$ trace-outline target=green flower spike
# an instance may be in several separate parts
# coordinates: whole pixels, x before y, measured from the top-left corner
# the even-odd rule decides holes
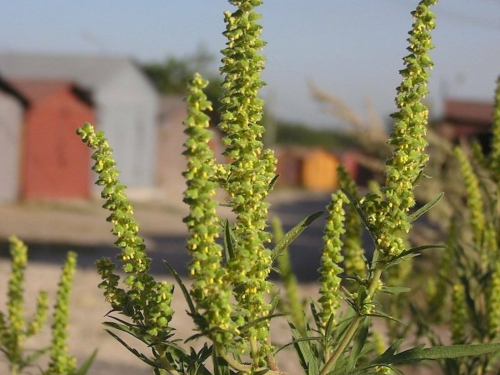
[[[335,318],[336,312],[341,304],[341,299],[339,291],[341,280],[339,276],[344,270],[339,265],[344,259],[341,253],[342,245],[341,237],[345,232],[344,226],[345,216],[345,212],[343,208],[343,204],[348,202],[347,197],[340,191],[332,195],[331,201],[327,208],[328,214],[326,221],[323,240],[324,244],[322,251],[321,264],[319,271],[321,275],[320,280],[321,284],[320,291],[321,296],[319,300],[322,309],[323,321],[325,325],[333,314],[335,324]]]
[[[411,207],[415,206],[415,200],[413,190],[415,185],[428,157],[424,152],[427,145],[426,137],[426,126],[428,119],[428,110],[422,102],[428,91],[426,87],[430,75],[428,71],[433,65],[428,53],[432,47],[430,31],[435,27],[434,21],[435,17],[428,7],[437,4],[437,0],[422,0],[412,14],[415,20],[408,40],[410,44],[408,48],[410,54],[404,57],[405,68],[400,72],[403,78],[401,85],[397,89],[396,104],[399,110],[391,116],[396,120],[390,142],[395,148],[392,157],[387,161],[385,186],[383,190],[386,197],[384,201],[367,202],[366,209],[373,228],[377,235],[378,249],[384,256],[392,256],[400,254],[404,248],[404,243],[398,233],[403,232],[408,232],[411,227],[407,214]]]
[[[366,265],[363,258],[364,252],[361,241],[362,231],[362,224],[359,215],[352,205],[348,205],[345,210],[346,218],[346,231],[343,237],[344,251],[344,262],[345,272],[347,276],[351,276],[356,275],[362,278],[366,277]],[[348,192],[352,196],[356,198],[360,195],[357,186],[343,166],[339,164],[337,171],[338,178],[340,187]]]
[[[449,233],[446,245],[446,247],[443,252],[438,271],[438,277],[435,284],[434,293],[428,296],[430,309],[439,321],[443,316],[443,311],[449,300],[447,297],[450,293],[447,293],[449,287],[449,283],[453,276],[453,272],[455,269],[454,259],[454,254],[456,243],[457,229],[457,221],[453,218],[450,222]]]
[[[460,167],[461,173],[465,182],[467,203],[468,210],[470,213],[470,218],[474,243],[480,250],[483,246],[482,245],[486,220],[484,215],[482,198],[479,186],[479,181],[477,176],[474,172],[470,163],[462,149],[456,146],[454,152]]]
[[[30,337],[35,335],[40,332],[41,329],[46,320],[48,307],[48,296],[47,292],[43,291],[39,293],[37,298],[37,302],[34,319],[29,323],[27,331],[27,336]]]
[[[88,146],[96,150],[91,157],[96,161],[92,169],[100,175],[96,184],[104,187],[100,195],[107,202],[102,206],[112,212],[106,220],[113,224],[112,232],[117,238],[115,244],[123,250],[117,257],[123,264],[123,271],[129,275],[123,280],[129,291],[118,288],[119,276],[114,273],[115,265],[106,257],[95,263],[103,282],[98,286],[105,290],[104,295],[114,309],[119,311],[133,320],[139,330],[155,338],[160,339],[169,333],[168,324],[172,317],[173,311],[171,307],[172,293],[172,286],[164,282],[157,282],[147,273],[149,269],[151,260],[146,256],[144,241],[138,234],[138,225],[133,216],[133,210],[131,204],[125,196],[125,187],[117,180],[118,172],[115,167],[115,162],[112,156],[112,151],[102,131],[96,133],[93,127],[88,123],[76,131]]]
[[[500,170],[500,75],[497,80],[497,85],[495,93],[494,109],[493,118],[493,131],[492,150],[490,160],[490,168],[492,172],[492,176],[498,184],[499,182],[498,174]]]
[[[492,339],[496,338],[500,332],[500,260],[497,260],[495,266],[491,279],[491,292],[490,297],[488,303],[488,308],[489,312],[488,315],[489,333]]]
[[[467,315],[465,304],[465,290],[463,284],[455,284],[453,288],[452,303],[452,320],[451,324],[452,342],[454,344],[463,344],[465,337],[465,326],[468,320]]]
[[[10,246],[10,251],[12,259],[12,269],[9,277],[7,303],[8,319],[10,326],[6,331],[2,333],[3,338],[8,354],[9,359],[11,363],[20,363],[22,353],[21,346],[26,337],[24,330],[25,328],[24,315],[25,311],[23,303],[24,289],[24,277],[27,261],[27,248],[22,241],[15,237],[9,238]]]
[[[12,373],[20,373],[26,365],[26,358],[23,358],[24,351],[23,344],[27,338],[31,337],[39,333],[46,319],[47,315],[48,301],[47,292],[43,291],[38,294],[35,313],[33,317],[30,321],[25,321],[24,294],[25,271],[27,263],[27,248],[23,242],[14,236],[9,239],[10,247],[10,253],[12,258],[9,279],[7,297],[7,316],[0,310],[0,345],[1,349],[9,363]]]
[[[52,375],[65,375],[74,373],[76,366],[76,360],[73,356],[69,354],[67,343],[68,333],[69,308],[74,274],[76,266],[76,261],[77,255],[73,252],[69,252],[62,273],[57,294],[53,317],[52,332],[52,336],[50,354],[49,373]]]
[[[215,173],[214,156],[208,144],[212,133],[207,129],[209,125],[209,117],[203,112],[211,109],[211,104],[202,90],[209,84],[197,73],[194,77],[188,84],[189,95],[186,100],[189,106],[185,132],[189,138],[184,144],[185,148],[184,154],[187,159],[187,170],[183,173],[187,181],[187,188],[184,194],[184,202],[190,206],[190,214],[183,220],[187,225],[190,236],[187,243],[187,247],[193,259],[190,265],[190,272],[194,280],[191,293],[199,308],[204,310],[203,316],[207,319],[208,327],[199,327],[203,329],[218,328],[228,331],[232,326],[230,297],[231,291],[227,284],[227,270],[221,266],[222,256],[222,247],[215,241],[219,237],[216,212],[217,205],[214,199],[216,185],[213,181]],[[207,333],[216,342],[223,343],[231,339],[232,335],[226,332],[222,333],[218,332],[214,335]]]
[[[235,290],[235,295],[242,313],[249,322],[268,316],[270,307],[263,297],[270,291],[270,285],[266,280],[270,270],[272,261],[270,252],[264,245],[270,241],[270,234],[265,231],[268,205],[264,200],[267,196],[270,183],[274,177],[276,161],[272,151],[263,151],[262,136],[265,128],[260,124],[263,112],[263,102],[258,96],[259,89],[264,85],[259,76],[264,66],[264,59],[259,52],[265,44],[260,38],[262,27],[256,22],[261,16],[252,10],[263,2],[260,0],[233,0],[229,2],[239,8],[233,13],[225,12],[227,47],[222,51],[223,55],[221,73],[225,74],[223,88],[220,129],[226,133],[223,141],[226,147],[225,155],[233,161],[226,169],[224,187],[229,195],[232,209],[236,214],[236,224],[234,230],[237,241],[234,258],[229,261],[230,273]],[[264,320],[252,327],[245,335],[252,342],[261,342],[261,356],[271,349],[267,345],[269,321]],[[255,344],[251,350],[255,359]]]

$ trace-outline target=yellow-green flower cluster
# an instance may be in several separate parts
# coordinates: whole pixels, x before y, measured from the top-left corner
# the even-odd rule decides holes
[[[492,338],[496,338],[500,332],[500,260],[497,260],[494,269],[493,273],[491,277],[491,292],[490,297],[488,300],[488,317],[489,333]]]
[[[497,84],[495,94],[495,101],[493,117],[493,133],[492,148],[490,160],[490,166],[492,173],[493,177],[497,183],[500,182],[498,176],[500,169],[500,75],[497,80]]]
[[[224,56],[221,71],[224,75],[220,129],[226,133],[223,141],[226,147],[225,155],[231,160],[231,165],[226,169],[224,186],[229,195],[232,209],[236,214],[236,225],[234,230],[237,241],[234,258],[229,261],[230,273],[239,305],[249,321],[266,316],[269,311],[269,306],[264,299],[264,295],[269,291],[270,286],[266,279],[269,274],[272,260],[270,252],[264,245],[270,241],[270,235],[265,231],[268,208],[268,204],[264,200],[268,193],[268,187],[275,174],[275,159],[272,151],[263,151],[262,137],[264,128],[260,123],[263,111],[263,102],[258,96],[259,89],[264,85],[260,78],[260,73],[264,66],[264,59],[259,52],[265,44],[260,38],[262,27],[256,22],[261,16],[253,10],[263,2],[260,0],[233,0],[229,2],[238,8],[234,13],[225,12],[227,46],[222,52]],[[248,331],[252,339],[264,343],[268,336],[268,321],[263,321]]]
[[[106,299],[110,301],[113,307],[133,319],[136,324],[148,334],[154,337],[167,333],[168,323],[171,319],[173,312],[171,308],[172,286],[164,282],[156,282],[148,272],[151,260],[146,256],[144,241],[138,234],[138,225],[133,216],[132,206],[125,195],[125,186],[120,183],[117,178],[118,174],[112,154],[112,150],[102,132],[95,132],[93,126],[87,123],[81,128],[77,132],[88,146],[96,150],[91,157],[96,161],[92,169],[99,175],[96,185],[104,186],[100,196],[107,201],[103,206],[112,212],[106,220],[113,224],[112,232],[117,238],[115,244],[123,250],[117,257],[123,264],[122,268],[128,275],[123,282],[129,287],[127,292],[117,287],[119,278],[113,271],[115,266],[107,258],[95,263],[103,281],[99,286],[105,290]]]
[[[63,375],[72,374],[76,368],[76,360],[73,356],[69,354],[67,345],[68,331],[69,308],[74,274],[76,266],[76,253],[69,252],[66,260],[58,287],[56,302],[54,308],[52,328],[52,336],[50,354],[49,373],[52,375]]]
[[[37,298],[37,302],[35,314],[32,320],[29,324],[27,330],[27,336],[29,337],[39,333],[42,327],[46,320],[48,307],[48,295],[46,291],[41,291]]]
[[[231,292],[227,284],[227,271],[221,266],[222,254],[222,247],[215,242],[219,235],[219,227],[217,223],[216,209],[217,205],[214,199],[216,185],[213,181],[215,173],[214,158],[213,152],[208,145],[212,133],[207,129],[209,125],[209,117],[203,112],[212,108],[203,90],[209,83],[197,73],[188,85],[189,96],[187,97],[188,109],[188,118],[184,123],[186,127],[185,132],[188,136],[185,146],[184,154],[187,159],[187,168],[184,173],[187,183],[187,188],[184,194],[184,202],[190,206],[190,214],[183,220],[187,225],[190,235],[186,246],[193,258],[190,264],[190,272],[195,281],[192,286],[192,295],[198,307],[204,310],[203,316],[207,321],[208,326],[199,328],[204,329],[220,328],[228,331],[231,327],[231,306],[230,302]],[[233,336],[229,333],[218,331],[214,334],[208,333],[216,342],[222,343],[228,340]]]
[[[452,301],[452,320],[451,324],[452,342],[454,344],[463,344],[465,337],[465,327],[468,320],[467,315],[465,304],[465,287],[461,284],[455,284],[453,288]]]
[[[392,157],[387,161],[386,174],[386,181],[384,189],[385,200],[376,199],[371,202],[367,201],[366,209],[374,230],[377,234],[378,250],[387,257],[399,254],[404,248],[403,242],[396,233],[403,231],[408,232],[411,226],[407,217],[408,210],[415,205],[413,189],[418,176],[423,169],[428,157],[424,151],[427,144],[425,139],[428,116],[428,110],[422,102],[428,91],[426,87],[432,62],[427,52],[433,47],[430,32],[435,26],[434,15],[429,8],[438,0],[422,0],[412,14],[415,20],[408,40],[410,44],[408,48],[410,54],[404,57],[405,68],[401,72],[403,79],[401,84],[397,89],[396,104],[399,110],[392,115],[396,121],[389,143],[395,147]]]
[[[363,257],[364,252],[361,241],[362,230],[361,221],[359,215],[352,205],[348,205],[345,210],[346,220],[346,231],[343,237],[344,251],[344,262],[345,272],[347,276],[351,276],[356,275],[360,277],[366,277],[366,266]],[[360,195],[357,186],[343,166],[340,163],[337,169],[337,174],[340,187],[348,192],[352,196],[356,198]]]
[[[321,275],[320,280],[321,284],[320,291],[321,296],[319,300],[321,307],[323,319],[325,325],[333,315],[335,323],[336,310],[341,306],[341,299],[339,291],[341,280],[339,276],[343,271],[339,264],[344,260],[341,252],[342,248],[342,242],[341,237],[345,232],[344,224],[345,220],[345,212],[342,204],[347,203],[347,197],[340,191],[332,195],[331,201],[327,208],[328,214],[326,220],[323,239],[324,245],[322,251],[320,273]]]
[[[485,225],[486,222],[483,210],[483,203],[477,175],[475,174],[469,161],[461,148],[456,147],[454,152],[460,167],[461,173],[465,182],[467,203],[468,210],[470,214],[470,218],[474,243],[480,248],[482,247],[482,243],[484,239]]]
[[[30,321],[25,321],[24,292],[25,271],[27,263],[27,248],[22,241],[15,237],[9,239],[10,246],[11,262],[11,272],[9,276],[7,299],[7,318],[3,312],[0,312],[0,349],[5,354],[12,370],[24,368],[23,348],[22,345],[26,339],[39,333],[46,319],[47,314],[48,302],[47,292],[43,291],[38,294],[35,313],[33,317]]]
[[[428,293],[429,305],[431,310],[438,319],[441,319],[443,311],[447,303],[449,294],[447,292],[449,285],[449,280],[452,278],[455,267],[453,260],[455,248],[455,240],[454,235],[457,229],[457,225],[456,220],[451,220],[448,239],[446,245],[446,247],[443,252],[438,271],[438,277],[434,285],[434,289],[433,293]]]
[[[23,303],[24,293],[24,285],[25,277],[24,277],[27,261],[27,248],[22,241],[13,236],[10,240],[10,251],[12,259],[11,263],[12,267],[8,283],[7,306],[8,318],[10,325],[2,334],[7,351],[12,358],[9,358],[11,362],[17,363],[20,358],[21,353],[20,349],[22,342],[26,339],[24,331],[25,326],[24,315],[25,311]]]

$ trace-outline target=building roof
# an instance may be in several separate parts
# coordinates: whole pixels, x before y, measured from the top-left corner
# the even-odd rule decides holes
[[[37,53],[8,53],[0,53],[0,74],[2,74],[10,79],[41,79],[62,80],[76,82],[80,85],[88,89],[96,89],[103,85],[117,73],[124,68],[133,64],[129,58],[117,56],[68,55],[53,55]]]
[[[494,108],[492,103],[482,102],[449,99],[445,101],[445,107],[444,116],[446,120],[459,123],[467,123],[477,125],[490,125],[493,121],[493,112]]]
[[[0,91],[4,91],[13,96],[25,107],[27,107],[29,103],[28,98],[25,97],[19,90],[15,88],[12,84],[1,77],[0,78]]]
[[[11,81],[13,87],[17,90],[30,102],[37,102],[61,90],[70,90],[87,105],[92,106],[92,100],[89,92],[80,88],[72,82],[59,80],[34,80],[20,79]]]

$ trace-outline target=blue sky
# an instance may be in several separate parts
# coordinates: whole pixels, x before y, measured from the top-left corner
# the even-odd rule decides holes
[[[322,112],[320,106],[311,99],[307,82],[312,81],[319,87],[344,99],[349,105],[362,112],[364,100],[368,97],[373,100],[379,113],[385,116],[394,110],[393,97],[400,80],[398,72],[402,67],[402,58],[405,54],[407,33],[412,21],[410,13],[418,1],[408,0],[267,0],[260,10],[263,14],[264,38],[268,43],[264,52],[268,60],[263,78],[268,84],[262,95],[271,99],[272,111],[279,117],[305,122],[313,125],[332,126],[337,122]],[[222,12],[233,8],[224,0],[88,0],[84,1],[66,0],[0,0],[0,51],[31,51],[55,53],[100,53],[128,55],[142,61],[160,61],[169,55],[184,56],[194,53],[201,44],[219,60],[218,51],[224,47]],[[434,116],[439,114],[443,96],[484,100],[491,100],[496,78],[500,73],[500,0],[441,0],[436,7],[437,27],[434,33],[436,48],[432,53],[435,63],[430,85]]]

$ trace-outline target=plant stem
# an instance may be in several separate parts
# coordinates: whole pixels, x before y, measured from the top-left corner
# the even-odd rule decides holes
[[[271,352],[266,355],[266,361],[270,370],[279,372],[279,369],[272,352]],[[269,335],[267,338],[267,342],[268,346],[271,346],[271,339]]]
[[[325,375],[329,370],[335,363],[350,343],[353,338],[355,334],[357,329],[362,321],[367,317],[363,315],[357,315],[355,319],[352,322],[349,328],[345,334],[342,340],[326,363],[322,370],[320,371],[319,375]],[[372,279],[370,283],[367,295],[367,299],[371,299],[375,292],[379,281],[382,274],[382,268],[377,267],[374,272]]]
[[[240,372],[247,372],[252,371],[251,366],[245,365],[240,363],[226,353],[224,349],[221,345],[217,345],[217,352],[228,364],[230,366],[234,369]],[[269,371],[265,372],[266,375],[283,375],[279,371],[275,365],[276,369],[270,368]],[[266,369],[263,368],[255,368],[253,372],[260,372]],[[273,360],[274,363],[274,357]]]
[[[258,350],[257,343],[254,337],[250,337],[250,342],[251,354],[253,362],[253,366],[255,369],[258,368],[259,362],[258,354]]]
[[[161,363],[164,367],[164,370],[173,375],[181,375],[170,363],[166,358],[165,355],[166,349],[164,345],[156,345],[155,347],[161,357]]]
[[[242,372],[246,372],[250,370],[250,366],[244,365],[235,360],[230,356],[228,356],[224,349],[221,345],[217,345],[217,353],[227,362],[229,366],[233,367],[236,370]]]

